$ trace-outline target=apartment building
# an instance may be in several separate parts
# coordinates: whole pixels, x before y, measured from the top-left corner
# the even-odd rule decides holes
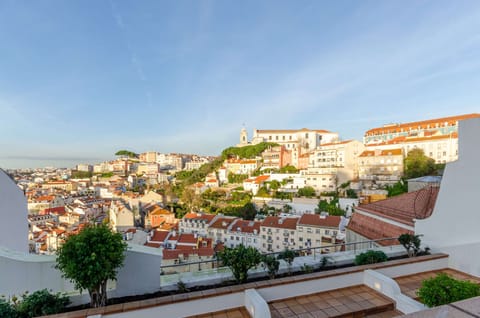
[[[397,182],[403,174],[403,162],[404,156],[402,148],[395,148],[393,149],[388,149],[382,150],[378,149],[374,150],[366,150],[359,155],[358,159],[359,175],[359,179],[365,183],[374,182],[378,184],[389,184]]]
[[[259,235],[262,222],[256,221],[251,221],[239,219],[235,219],[231,224],[228,230],[224,244],[227,247],[233,248],[241,244],[248,247],[250,246],[260,250],[261,246],[260,239]]]
[[[339,216],[334,216],[314,214],[303,214],[298,221],[296,235],[297,233],[297,248],[308,248],[319,247],[327,245],[335,244],[339,241],[344,242],[341,240],[337,240],[337,235],[339,232],[339,228],[341,217]],[[326,248],[321,250],[324,252],[333,252],[332,248]]]
[[[286,249],[293,249],[297,248],[296,241],[296,229],[298,218],[296,217],[285,217],[269,216],[264,219],[260,227],[260,252],[280,252]]]
[[[270,147],[262,153],[262,168],[267,169],[279,169],[288,165],[292,165],[292,153],[289,149],[288,151],[285,146],[278,146],[274,147]]]
[[[368,130],[364,135],[364,144],[370,149],[384,149],[393,145],[398,148],[402,148],[406,155],[410,149],[419,148],[423,149],[426,155],[434,159],[438,163],[443,163],[456,160],[458,156],[458,125],[460,121],[472,118],[479,118],[480,114],[475,113],[471,114],[461,115],[399,124],[389,124]]]
[[[133,227],[134,227],[134,213],[130,210],[129,206],[120,200],[112,201],[109,212],[109,221],[111,226],[114,231],[121,232]]]
[[[196,233],[204,237],[208,235],[208,231],[209,227],[212,222],[218,216],[211,214],[201,213],[197,213],[191,212],[193,213],[188,213],[180,220],[178,224],[180,233]]]
[[[338,133],[331,132],[326,130],[313,130],[304,128],[297,130],[262,130],[254,129],[253,133],[252,144],[257,144],[261,142],[271,142],[279,144],[286,147],[287,150],[302,148],[308,151],[315,149],[322,143],[329,143],[338,140]]]
[[[230,231],[231,225],[239,218],[233,217],[229,217],[218,215],[210,224],[207,231],[208,232],[207,236],[213,239],[215,243],[224,243],[227,241],[228,235]]]
[[[238,174],[249,174],[253,173],[256,169],[260,167],[260,160],[262,159],[227,159],[224,163],[224,165],[227,171],[227,173]]]

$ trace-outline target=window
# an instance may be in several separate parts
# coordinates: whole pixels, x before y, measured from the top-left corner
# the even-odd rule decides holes
[[[272,140],[272,136],[269,136],[269,140]]]
[[[320,229],[316,229],[315,232],[315,234],[320,234]]]
[[[325,235],[329,235],[330,234],[330,230],[325,230]]]

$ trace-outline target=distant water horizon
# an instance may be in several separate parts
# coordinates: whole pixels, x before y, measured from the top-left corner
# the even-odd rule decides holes
[[[0,157],[0,168],[5,170],[10,169],[25,169],[29,168],[33,169],[40,168],[52,167],[57,168],[75,168],[79,164],[93,164],[105,161],[110,159],[102,158],[45,158],[23,157]]]

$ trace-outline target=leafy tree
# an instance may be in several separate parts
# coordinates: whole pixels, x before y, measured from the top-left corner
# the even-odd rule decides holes
[[[288,265],[289,273],[291,272],[291,266],[295,257],[296,256],[294,251],[286,248],[285,250],[280,253],[279,252],[278,258],[286,261]]]
[[[338,206],[338,199],[336,196],[334,199],[329,202],[326,200],[320,200],[318,206],[317,213],[326,212],[328,212],[330,216],[331,215],[343,216],[347,213],[345,211],[339,207]]]
[[[88,171],[80,171],[74,170],[76,171],[72,171],[71,178],[74,179],[83,179],[92,177],[92,172]]]
[[[409,257],[411,257],[416,256],[419,251],[420,251],[421,239],[420,240],[421,235],[417,235],[406,233],[399,236],[398,240],[404,247],[407,251]]]
[[[267,273],[268,273],[270,279],[274,279],[279,269],[279,265],[280,263],[275,256],[271,255],[264,255],[262,260],[265,265],[267,269]]]
[[[435,169],[435,160],[425,155],[423,150],[418,148],[413,148],[415,149],[410,150],[404,160],[404,175],[407,179],[420,177],[433,174],[436,170]]]
[[[280,182],[276,180],[272,180],[270,183],[270,189],[274,190],[278,190],[280,188],[281,184]]]
[[[309,198],[317,196],[314,188],[310,186],[307,186],[298,190],[298,196],[309,197]]]
[[[270,195],[268,190],[265,186],[261,186],[263,187],[260,187],[256,195],[256,196],[261,197],[270,197]]]
[[[478,284],[468,281],[458,280],[444,273],[441,273],[434,277],[423,281],[421,287],[417,293],[421,301],[429,307],[433,307],[442,305],[478,296],[480,296],[480,287]]]
[[[259,251],[254,248],[250,246],[246,247],[243,245],[239,245],[234,248],[229,248],[227,247],[222,251],[218,253],[218,256],[225,266],[228,266],[231,270],[234,276],[237,283],[243,283],[247,281],[248,275],[248,270],[258,265],[262,260],[262,256]]]
[[[408,192],[408,184],[403,180],[401,180],[396,183],[392,185],[388,185],[386,188],[386,189],[388,192],[387,197],[391,197],[402,194]]]
[[[361,265],[378,263],[387,261],[388,258],[386,254],[381,251],[369,250],[365,252],[360,254],[355,257],[355,264],[357,265]]]
[[[358,198],[357,194],[356,193],[353,189],[347,189],[346,192],[347,198]]]
[[[105,306],[107,301],[106,285],[108,280],[115,280],[118,268],[122,267],[127,246],[120,233],[113,233],[106,225],[87,225],[79,234],[70,236],[61,247],[57,250],[56,267],[63,273],[63,277],[70,279],[78,290],[88,290],[91,300],[91,307]]]
[[[297,167],[290,165],[288,165],[283,167],[278,170],[279,173],[298,173],[299,171],[299,169],[295,168]]]
[[[227,178],[229,183],[241,183],[246,179],[248,178],[248,175],[244,174],[237,174],[229,173]]]
[[[227,159],[231,157],[236,157],[248,159],[254,158],[260,155],[264,151],[268,148],[274,146],[278,146],[278,144],[274,143],[263,142],[255,145],[250,145],[242,147],[230,147],[223,150],[221,156],[223,160]]]
[[[195,193],[195,192],[196,191],[191,188],[185,188],[182,194],[180,199],[182,203],[184,203],[187,207],[189,211],[195,210],[199,209],[202,205],[203,201],[201,196]]]
[[[131,158],[138,158],[138,154],[135,153],[131,151],[125,150],[120,150],[115,153],[116,156],[119,156]]]

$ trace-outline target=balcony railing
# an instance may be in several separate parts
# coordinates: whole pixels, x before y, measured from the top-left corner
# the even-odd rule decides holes
[[[222,264],[220,260],[215,258],[210,260],[198,261],[179,264],[161,266],[161,284],[173,284],[182,279],[182,275],[188,274],[190,276],[206,279],[211,275],[218,275],[227,277],[230,273],[229,269]],[[349,253],[352,253],[356,254],[369,249],[380,248],[380,242],[394,242],[394,245],[400,245],[397,238],[385,238],[383,239],[372,240],[357,242],[333,244],[297,249],[292,249],[297,255],[310,256],[315,260],[323,255],[330,255],[325,253],[327,250],[333,252],[340,251],[344,249]],[[278,256],[281,252],[270,252],[262,254],[267,255],[271,255]]]

